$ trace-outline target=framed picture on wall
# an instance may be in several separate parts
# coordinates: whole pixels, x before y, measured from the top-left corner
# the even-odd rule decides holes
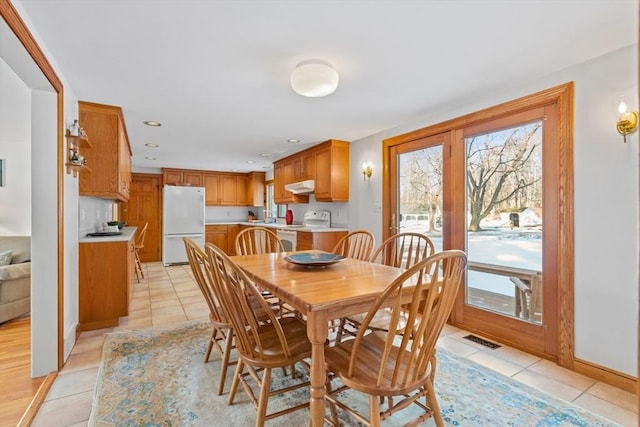
[[[4,187],[5,185],[5,159],[0,159],[0,187]]]

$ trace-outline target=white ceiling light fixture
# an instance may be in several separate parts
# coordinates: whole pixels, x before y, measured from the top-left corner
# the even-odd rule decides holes
[[[306,97],[322,97],[332,94],[337,88],[339,81],[339,76],[336,70],[326,63],[322,61],[314,60],[308,60],[300,63],[292,72],[290,78],[291,85],[294,91],[299,94]]]

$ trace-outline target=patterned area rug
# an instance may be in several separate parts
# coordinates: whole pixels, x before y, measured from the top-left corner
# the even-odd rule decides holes
[[[220,355],[213,349],[209,364],[202,363],[211,328],[207,323],[192,322],[169,329],[145,329],[112,333],[106,337],[88,426],[249,426],[255,424],[256,410],[240,386],[234,405],[226,405],[227,394],[217,396]],[[440,350],[437,355],[439,360],[435,386],[445,423],[452,426],[611,426],[615,425],[587,411],[540,392],[470,361]],[[307,389],[270,398],[268,413],[308,398]],[[308,425],[309,416],[307,408],[266,422],[268,426]],[[387,420],[384,426],[401,426],[411,414],[406,409],[400,418]],[[366,412],[367,399],[363,396],[350,392],[349,398]],[[274,369],[272,381],[279,388],[290,379]],[[235,365],[229,369],[225,392],[228,392]],[[341,418],[345,425],[359,425],[343,413]],[[423,425],[435,425],[431,419]]]

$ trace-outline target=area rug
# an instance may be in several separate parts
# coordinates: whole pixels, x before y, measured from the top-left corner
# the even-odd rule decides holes
[[[226,404],[227,394],[217,396],[220,361],[219,353],[213,351],[209,363],[202,362],[211,330],[210,324],[201,322],[193,322],[167,329],[153,328],[111,333],[106,337],[88,426],[250,426],[255,424],[256,410],[241,387],[232,406]],[[583,409],[540,392],[507,377],[440,349],[438,353],[438,366],[435,386],[445,424],[453,426],[585,426],[612,426],[616,425]],[[309,424],[309,414],[307,408],[266,422],[266,426],[296,426]],[[295,392],[277,396],[269,401],[269,412],[276,410],[308,398],[308,390],[301,389]],[[386,421],[385,426],[401,426],[411,414],[406,410]],[[291,380],[278,370],[273,371],[272,386],[280,387]],[[366,397],[349,392],[349,396],[357,406],[366,411]],[[346,425],[359,425],[342,413],[341,420]],[[225,391],[228,392],[234,367],[230,367]],[[423,424],[429,426],[435,425],[431,419]]]

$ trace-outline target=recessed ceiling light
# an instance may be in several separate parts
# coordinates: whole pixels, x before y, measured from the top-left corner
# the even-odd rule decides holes
[[[231,170],[232,172],[236,172],[240,169],[234,168],[232,168]]]
[[[292,143],[298,143],[301,141],[297,139],[288,139],[287,142]]]
[[[269,153],[261,153],[260,156],[263,157],[269,157],[272,155]]]
[[[149,125],[147,126],[160,127],[161,125],[162,124],[156,121],[144,121],[144,124]]]
[[[248,160],[247,162],[248,164],[252,164],[256,162],[252,160]]]
[[[154,157],[150,157],[148,156],[146,157],[145,158],[145,159],[150,160],[158,160]]]
[[[157,144],[151,143],[147,143],[144,145],[151,148],[156,148],[160,146]]]

